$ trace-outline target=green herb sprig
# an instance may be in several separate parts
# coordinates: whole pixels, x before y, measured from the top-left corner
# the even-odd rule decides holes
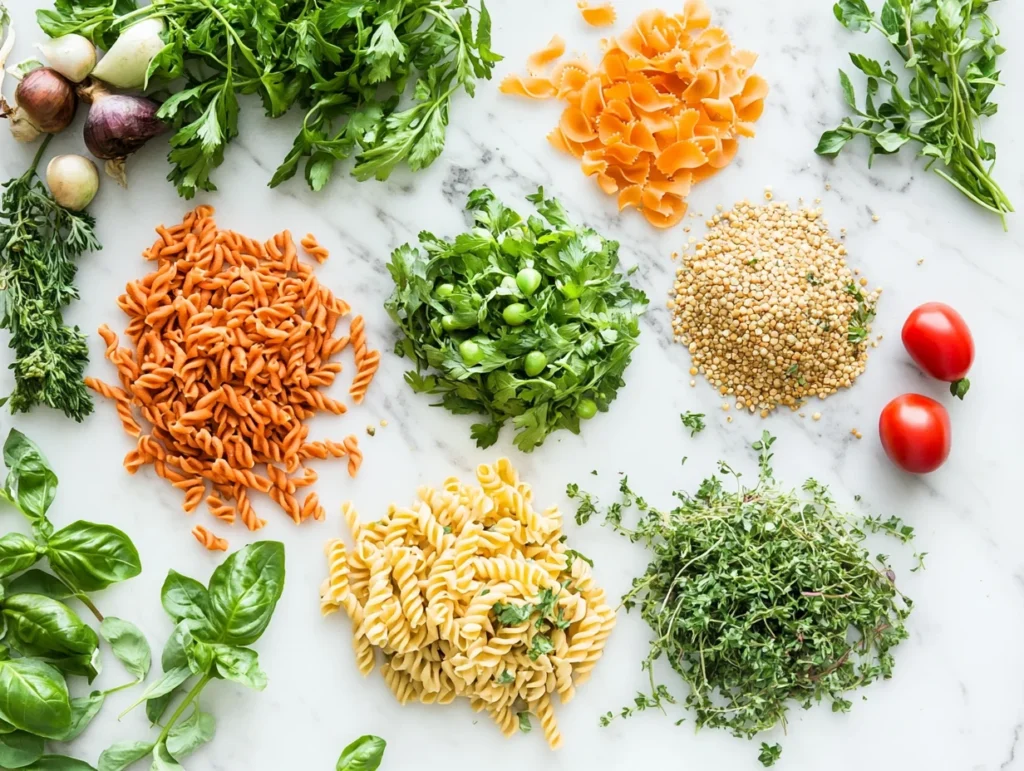
[[[706,426],[704,419],[706,415],[702,413],[687,412],[680,415],[681,421],[684,427],[690,430],[690,436],[693,437],[704,430]]]
[[[138,627],[114,616],[103,616],[88,594],[137,575],[141,569],[138,553],[127,535],[113,527],[80,521],[56,531],[47,516],[57,490],[57,478],[37,446],[18,431],[11,431],[2,450],[8,472],[0,492],[0,499],[12,505],[31,522],[34,538],[12,531],[0,538],[0,768],[43,768],[53,771],[73,771],[92,768],[83,762],[66,756],[44,754],[47,740],[70,741],[82,733],[98,713],[108,695],[141,683],[147,676],[151,658],[149,645]],[[100,639],[105,639],[132,679],[122,685],[76,697],[71,696],[67,678],[84,676],[90,684],[101,668]],[[100,622],[98,634],[66,603],[74,599],[83,603]],[[52,573],[32,567],[45,558]]]
[[[88,356],[87,341],[79,329],[65,325],[62,314],[64,308],[80,296],[74,282],[78,261],[83,254],[101,248],[95,236],[93,218],[85,212],[72,212],[58,205],[36,173],[39,163],[53,135],[46,135],[29,169],[22,176],[5,182],[0,200],[0,328],[10,332],[9,346],[14,352],[14,389],[3,401],[9,403],[12,412],[27,412],[37,405],[46,404],[79,422],[93,410],[93,401],[83,382]]]
[[[846,102],[856,117],[843,119],[840,126],[823,134],[815,152],[833,158],[856,136],[865,136],[870,144],[869,166],[875,155],[895,154],[908,143],[918,147],[918,155],[928,159],[927,166],[978,205],[1000,217],[1006,229],[1006,214],[1014,211],[1011,202],[992,176],[996,159],[996,147],[981,136],[980,118],[994,115],[998,108],[991,98],[994,90],[1000,83],[997,59],[1005,50],[998,42],[999,29],[987,12],[991,2],[980,0],[886,0],[877,19],[864,0],[841,0],[834,5],[835,17],[847,28],[865,33],[873,29],[883,33],[900,57],[911,79],[901,84],[900,76],[886,64],[856,53],[849,54],[855,67],[867,76],[867,91],[862,108],[857,100],[852,79],[840,69],[840,80]]]
[[[207,585],[170,570],[161,591],[162,606],[176,625],[160,657],[164,676],[149,686],[127,712],[145,702],[147,717],[161,729],[155,739],[118,742],[102,752],[97,767],[102,771],[121,771],[147,756],[152,756],[154,769],[168,770],[181,768],[178,762],[214,737],[215,717],[200,708],[199,697],[211,680],[226,679],[256,690],[264,690],[268,680],[259,665],[258,654],[250,646],[258,640],[267,628],[283,590],[285,575],[284,548],[281,543],[264,541],[252,544],[234,553],[215,569]],[[168,719],[163,719],[173,702],[181,697]]]
[[[184,198],[191,198],[200,190],[215,190],[212,173],[222,163],[227,145],[238,135],[239,95],[257,94],[269,118],[279,118],[296,105],[305,112],[300,132],[269,184],[274,187],[295,175],[303,161],[305,179],[314,191],[325,187],[337,163],[355,156],[353,174],[359,179],[385,179],[403,162],[413,171],[428,167],[443,150],[453,97],[462,90],[473,96],[476,80],[490,78],[494,64],[502,58],[491,51],[491,20],[483,0],[475,7],[465,0],[238,0],[156,0],[139,8],[134,0],[55,0],[54,9],[37,11],[39,26],[53,38],[74,32],[86,36],[106,50],[124,29],[146,18],[160,18],[166,23],[165,46],[148,69],[151,80],[183,85],[164,102],[158,115],[172,126],[169,178]]]
[[[617,715],[608,712],[601,724],[651,708],[665,710],[674,700],[668,687],[656,681],[655,662],[663,658],[689,687],[684,704],[694,712],[697,727],[721,727],[747,738],[783,723],[792,701],[807,707],[827,699],[835,712],[851,708],[847,694],[880,678],[890,678],[894,664],[892,649],[909,636],[904,623],[912,604],[895,586],[895,575],[887,565],[873,562],[863,544],[865,532],[839,510],[826,486],[808,479],[801,492],[786,489],[773,478],[773,437],[766,433],[752,446],[758,454],[759,473],[755,485],[746,486],[739,472],[720,462],[718,475],[705,479],[694,495],[677,491],[678,506],[668,512],[654,508],[622,482],[622,501],[607,508],[605,521],[632,541],[649,547],[652,561],[622,600],[627,611],[638,608],[654,635],[643,665],[650,687]],[[623,514],[636,508],[640,520],[633,529],[623,524]],[[762,758],[774,763],[782,749],[762,750]]]
[[[504,424],[511,420],[517,431],[514,444],[526,453],[534,449],[551,433],[562,428],[579,434],[581,422],[607,409],[624,383],[623,375],[638,342],[640,318],[649,303],[644,293],[634,288],[618,269],[618,243],[604,238],[591,229],[574,224],[558,200],[545,197],[543,189],[528,197],[540,214],[526,218],[501,203],[489,189],[478,189],[469,194],[467,208],[472,214],[475,227],[450,241],[421,232],[419,246],[405,245],[394,251],[388,268],[396,286],[385,307],[403,334],[394,351],[415,361],[417,369],[406,374],[406,380],[416,392],[440,395],[440,405],[456,414],[483,414],[488,420],[471,426],[471,434],[481,448],[494,445]]]

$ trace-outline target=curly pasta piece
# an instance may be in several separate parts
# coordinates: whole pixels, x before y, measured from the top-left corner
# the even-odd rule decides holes
[[[217,494],[207,498],[212,514],[228,525],[238,518],[252,531],[266,524],[253,510],[249,491],[266,492],[296,522],[325,517],[316,493],[305,491],[300,504],[297,489],[314,484],[317,475],[302,464],[310,458],[348,457],[349,474],[356,475],[363,458],[354,435],[343,442],[309,442],[306,421],[318,412],[345,413],[346,406],[324,394],[342,367],[329,359],[347,345],[350,337],[335,337],[338,322],[351,308],[317,280],[311,267],[299,262],[291,234],[286,230],[262,244],[241,234],[217,228],[211,207],[201,205],[186,215],[180,226],[157,228],[158,239],[144,256],[156,263],[151,273],[128,284],[117,304],[129,318],[126,332],[130,347],[120,347],[117,334],[104,324],[99,331],[122,385],[118,388],[91,377],[85,383],[99,394],[114,401],[124,430],[140,442],[124,461],[130,474],[147,464],[185,494],[184,510],[195,511],[211,482]],[[364,321],[355,322],[358,366],[351,393],[361,402],[380,363],[380,352],[367,349]],[[311,235],[301,239],[306,253],[322,263],[328,253]]]
[[[610,2],[595,6],[591,6],[586,0],[578,0],[577,6],[585,22],[590,25],[595,27],[610,26],[614,24],[616,20],[616,13],[614,8]]]
[[[208,550],[213,551],[227,551],[229,543],[224,539],[216,536],[201,525],[195,525],[191,531],[196,540]]]
[[[488,712],[506,734],[516,733],[520,711],[536,714],[552,749],[562,744],[552,705],[553,693],[566,703],[594,669],[616,619],[583,559],[569,560],[561,530],[562,520],[556,507],[539,512],[533,508],[531,491],[506,460],[477,468],[479,487],[469,487],[451,478],[439,488],[420,487],[412,507],[391,506],[377,522],[360,523],[351,503],[344,506],[342,515],[355,541],[350,550],[338,539],[327,543],[328,577],[321,590],[321,606],[326,614],[342,607],[351,619],[358,670],[365,675],[374,669],[377,649],[385,659],[380,671],[399,702],[447,703],[463,695],[475,710]]]

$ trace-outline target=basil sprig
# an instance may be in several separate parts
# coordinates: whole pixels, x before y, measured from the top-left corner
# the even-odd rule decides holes
[[[248,646],[256,642],[267,629],[283,590],[285,577],[284,546],[277,542],[257,542],[230,555],[213,573],[207,586],[191,578],[170,570],[161,591],[161,605],[176,624],[160,656],[163,673],[126,712],[145,702],[147,716],[155,725],[177,700],[177,705],[155,739],[117,742],[100,754],[98,771],[120,771],[151,754],[153,769],[181,769],[180,761],[214,737],[215,718],[200,708],[199,696],[210,681],[217,679],[231,680],[258,691],[265,689],[268,680],[259,665],[258,654]]]
[[[18,431],[12,429],[2,449],[8,472],[0,488],[0,499],[11,504],[31,522],[32,536],[12,531],[0,537],[0,768],[46,771],[82,771],[93,767],[67,756],[46,754],[45,740],[71,741],[79,735],[97,714],[108,694],[142,682],[149,671],[150,647],[136,626],[115,617],[104,617],[86,592],[96,591],[140,574],[141,564],[137,550],[126,534],[112,526],[79,521],[56,531],[47,515],[57,493],[58,478],[36,445]],[[133,679],[124,685],[74,698],[70,696],[67,677],[84,676],[91,683],[100,671],[100,638],[106,640]],[[101,623],[98,634],[65,601],[80,600]],[[52,574],[35,566],[45,559]]]

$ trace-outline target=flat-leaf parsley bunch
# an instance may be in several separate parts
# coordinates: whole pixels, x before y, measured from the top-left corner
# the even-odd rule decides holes
[[[645,312],[649,299],[618,271],[618,243],[573,223],[559,201],[545,197],[543,189],[528,198],[540,213],[526,219],[501,203],[488,188],[471,192],[467,207],[474,217],[474,228],[450,241],[425,232],[420,234],[420,248],[407,244],[394,251],[389,268],[396,287],[385,306],[404,334],[395,351],[414,360],[418,368],[405,376],[414,391],[441,395],[441,405],[455,414],[484,414],[488,421],[472,425],[472,434],[481,448],[495,444],[503,424],[510,419],[517,430],[515,445],[529,453],[553,431],[564,428],[579,434],[580,422],[606,410],[623,384],[623,375],[638,341],[640,316]]]
[[[490,50],[491,21],[483,0],[472,6],[465,0],[156,0],[139,8],[135,0],[55,0],[53,10],[40,10],[36,16],[44,32],[55,37],[77,32],[107,50],[122,31],[148,17],[164,20],[166,45],[150,65],[149,76],[179,87],[162,105],[159,116],[172,125],[169,178],[188,199],[199,190],[215,190],[210,174],[222,161],[226,145],[238,135],[239,94],[258,94],[269,117],[278,118],[296,104],[307,113],[292,148],[272,178],[272,187],[294,176],[303,160],[306,180],[317,191],[327,183],[337,162],[356,156],[353,174],[360,179],[385,179],[403,161],[414,171],[430,165],[443,150],[452,97],[461,90],[473,95],[477,79],[488,78],[499,57]]]
[[[784,488],[774,479],[771,466],[773,438],[766,432],[753,448],[760,453],[757,484],[745,486],[739,473],[720,462],[721,475],[705,479],[694,495],[677,491],[678,507],[665,513],[650,506],[622,481],[623,501],[608,508],[605,518],[617,531],[649,547],[654,557],[622,601],[628,611],[637,607],[654,634],[643,668],[650,677],[650,689],[618,714],[627,718],[639,709],[660,708],[675,702],[667,686],[657,683],[654,662],[663,657],[689,686],[685,704],[695,712],[697,726],[720,727],[747,738],[785,721],[791,699],[805,707],[827,698],[836,712],[850,709],[849,693],[893,672],[893,648],[908,636],[904,622],[912,605],[895,587],[895,576],[880,554],[873,561],[863,544],[866,533],[838,509],[827,488],[812,479],[805,482],[802,493]],[[583,501],[576,520],[584,523],[596,510],[594,499],[571,484],[568,494]],[[633,530],[623,525],[623,514],[635,507],[642,516]],[[763,760],[774,762],[781,750],[762,748]],[[891,529],[903,541],[912,535],[908,528]],[[871,530],[890,529],[870,520],[865,526]],[[605,725],[617,716],[609,712],[602,720]]]

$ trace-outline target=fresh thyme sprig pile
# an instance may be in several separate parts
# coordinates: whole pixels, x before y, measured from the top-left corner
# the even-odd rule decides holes
[[[38,404],[45,404],[79,421],[92,412],[92,400],[83,383],[84,370],[88,360],[88,347],[83,333],[63,323],[62,309],[79,296],[74,283],[78,260],[83,254],[101,248],[95,236],[93,218],[85,212],[72,212],[58,205],[35,172],[52,135],[48,135],[41,145],[29,169],[21,176],[5,183],[0,201],[0,328],[10,331],[9,347],[14,350],[14,389],[7,399],[13,412],[27,412]]]
[[[845,118],[840,126],[823,134],[815,152],[833,158],[853,139],[862,134],[870,143],[871,155],[897,153],[905,144],[916,143],[919,156],[928,158],[928,166],[972,201],[1001,217],[1005,229],[1007,213],[1015,211],[1009,199],[992,177],[997,148],[981,137],[980,118],[994,115],[998,108],[990,97],[1000,83],[997,59],[1005,50],[998,42],[999,29],[987,13],[990,3],[983,0],[886,0],[877,19],[864,0],[841,0],[834,5],[835,16],[846,28],[864,32],[874,29],[884,34],[897,53],[911,77],[903,91],[898,74],[878,61],[856,53],[849,55],[855,67],[867,76],[867,91],[862,108],[858,104],[851,78],[841,70],[840,79],[846,101],[856,118]]]
[[[651,688],[618,714],[606,713],[601,724],[650,708],[664,708],[675,701],[667,686],[658,683],[654,663],[663,657],[689,686],[685,704],[695,712],[697,727],[720,727],[747,738],[785,721],[792,700],[807,707],[826,698],[834,711],[848,711],[850,692],[893,673],[893,648],[908,636],[904,622],[912,603],[896,589],[894,572],[886,565],[873,561],[864,546],[865,532],[839,511],[827,488],[810,478],[800,492],[785,489],[774,479],[771,464],[773,439],[767,432],[752,446],[759,454],[759,475],[755,485],[746,487],[739,473],[720,462],[720,475],[707,478],[694,495],[678,492],[679,505],[670,512],[660,512],[631,491],[625,478],[621,484],[623,500],[608,507],[605,520],[617,531],[652,550],[653,559],[622,600],[627,610],[637,607],[655,634],[642,669],[648,673]],[[571,485],[568,494],[582,502],[576,520],[582,524],[596,512],[595,499]],[[633,529],[623,524],[623,515],[635,507],[642,517]],[[894,525],[882,528],[909,537],[908,529]]]

